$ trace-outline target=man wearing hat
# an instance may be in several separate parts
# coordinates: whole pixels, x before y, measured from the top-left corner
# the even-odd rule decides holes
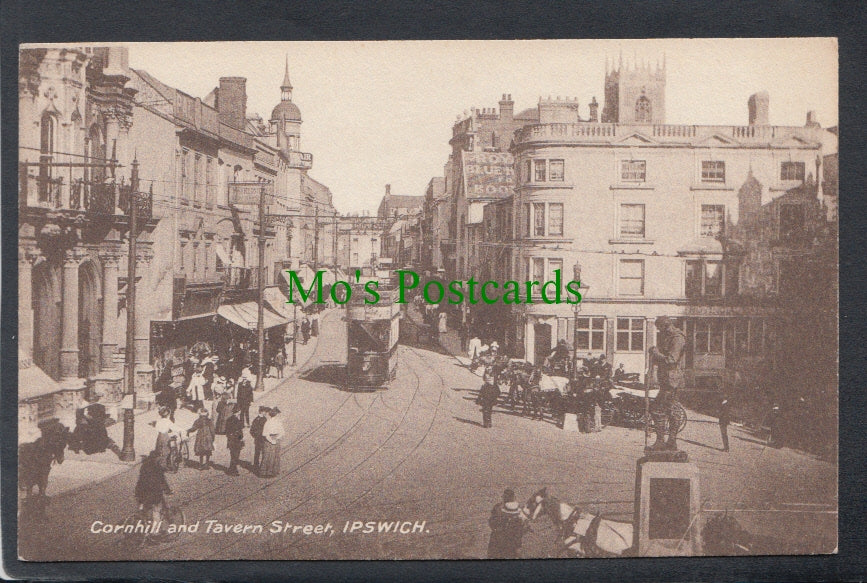
[[[263,436],[263,431],[267,418],[266,416],[269,411],[269,407],[259,405],[258,414],[253,420],[249,430],[254,443],[254,450],[253,465],[257,472],[258,472],[262,454],[264,437]]]
[[[723,443],[723,452],[729,452],[729,443],[727,431],[727,428],[730,421],[730,407],[728,398],[724,398],[721,403],[718,417],[722,441]]]
[[[239,411],[235,407],[226,422],[226,438],[227,448],[230,454],[230,463],[226,473],[233,476],[239,475],[237,467],[239,462],[240,452],[244,445],[243,438],[243,431],[244,425],[239,416]]]
[[[526,529],[526,523],[518,503],[515,499],[515,492],[511,489],[505,489],[503,496],[503,501],[494,506],[489,521],[491,532],[488,548],[488,558],[499,559],[510,559],[519,558],[519,550],[521,546],[523,534]]]
[[[670,318],[663,316],[656,319],[656,325],[660,333],[659,346],[650,348],[650,354],[651,364],[657,365],[657,376],[660,388],[651,410],[654,419],[656,435],[656,440],[650,450],[676,450],[677,423],[673,421],[673,414],[677,404],[677,390],[682,387],[684,375],[683,370],[683,361],[685,342],[685,336],[682,331],[678,329]],[[668,433],[668,442],[665,438]]]

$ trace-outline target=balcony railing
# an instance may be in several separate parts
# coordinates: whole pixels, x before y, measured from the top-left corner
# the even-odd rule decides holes
[[[794,137],[816,143],[820,141],[819,128],[792,126],[723,126],[701,125],[589,123],[556,123],[528,125],[515,132],[516,144],[537,141],[610,142],[614,138],[625,138],[635,133],[654,138],[658,142],[681,143],[685,141],[693,143],[717,135],[729,138],[738,143],[755,144],[768,144],[774,141]]]
[[[115,182],[90,184],[81,179],[74,179],[70,182],[68,178],[61,176],[53,176],[48,166],[40,167],[40,172],[35,174],[22,164],[19,176],[19,205],[23,209],[28,207],[83,212],[93,215],[116,215],[119,187]],[[151,212],[147,212],[148,218]]]
[[[224,271],[224,283],[227,289],[232,290],[243,290],[248,289],[255,283],[253,275],[253,268],[245,267],[227,267]]]

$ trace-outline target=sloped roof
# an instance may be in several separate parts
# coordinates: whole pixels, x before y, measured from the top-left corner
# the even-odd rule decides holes
[[[532,107],[524,110],[514,115],[513,119],[527,120],[538,121],[539,119],[538,107]]]

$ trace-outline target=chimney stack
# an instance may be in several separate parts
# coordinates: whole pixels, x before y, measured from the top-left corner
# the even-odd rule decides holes
[[[598,122],[598,109],[599,105],[597,101],[595,95],[589,105],[589,111],[590,109],[589,118],[589,122]]]
[[[499,102],[500,114],[500,120],[510,121],[513,119],[514,111],[514,103],[511,94],[503,94],[502,98]]]
[[[218,111],[220,121],[230,126],[243,131],[246,121],[246,78],[240,77],[221,77],[219,80],[219,86],[216,97],[216,108]]]
[[[807,112],[806,121],[806,127],[820,127],[816,111],[811,110]]]
[[[390,196],[391,192],[391,186],[390,184],[386,184],[385,187],[385,196],[388,197]]]
[[[769,125],[769,95],[765,90],[751,95],[748,101],[748,121],[749,125],[765,126]]]

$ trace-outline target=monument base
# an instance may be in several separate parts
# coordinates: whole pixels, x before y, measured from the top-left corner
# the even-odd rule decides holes
[[[689,461],[685,451],[653,451],[638,460],[636,471],[634,547],[638,556],[694,556],[702,554],[699,516],[700,504],[699,470],[697,466]]]

